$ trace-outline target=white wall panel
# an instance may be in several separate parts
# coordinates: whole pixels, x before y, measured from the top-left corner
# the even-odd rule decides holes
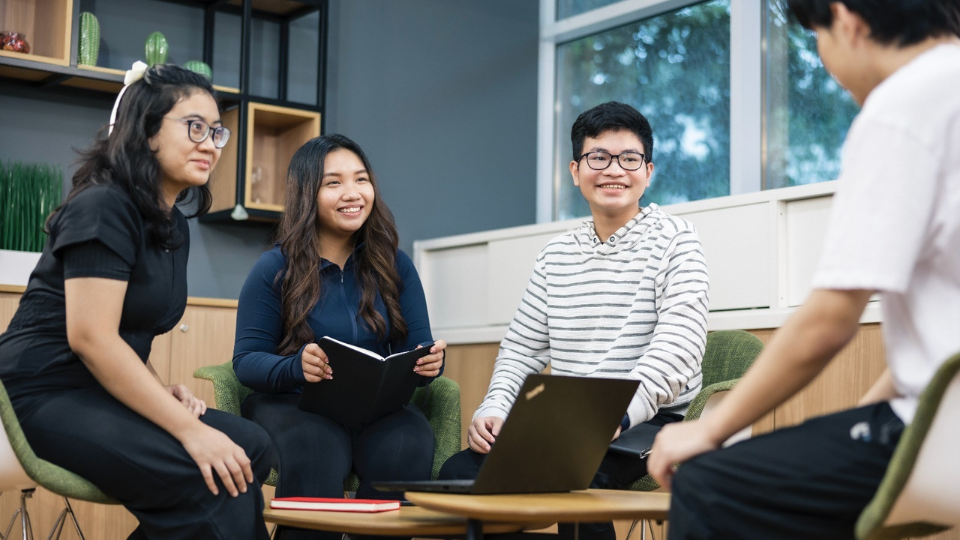
[[[711,279],[709,330],[777,328],[808,295],[824,239],[836,183],[829,182],[666,206],[662,210],[674,215],[681,216],[695,224],[703,244]],[[570,220],[419,241],[415,243],[415,260],[425,285],[434,334],[452,343],[483,343],[500,341],[512,318],[542,246],[552,238],[579,225],[582,220]],[[880,310],[873,303],[866,311],[860,322],[880,322]]]
[[[488,292],[487,311],[487,325],[509,324],[515,313],[534,267],[535,261],[544,245],[559,234],[551,232],[546,234],[495,241],[491,241],[488,246],[487,288]]]
[[[813,277],[819,263],[820,253],[826,234],[829,219],[832,197],[820,197],[786,202],[785,233],[786,241],[783,247],[786,251],[786,295],[787,307],[800,306],[809,294]]]
[[[695,224],[702,243],[710,275],[710,311],[755,308],[767,308],[772,305],[771,292],[771,263],[776,257],[775,231],[776,223],[770,210],[770,203],[765,202],[751,205],[687,213],[680,216]]]
[[[487,325],[487,244],[477,244],[448,249],[444,249],[420,253],[417,261],[426,296],[432,328],[457,328],[483,326]]]

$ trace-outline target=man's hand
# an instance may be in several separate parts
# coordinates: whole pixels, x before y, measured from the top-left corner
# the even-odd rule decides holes
[[[720,443],[713,441],[704,424],[698,421],[672,423],[663,427],[656,437],[648,459],[648,472],[663,488],[669,488],[674,471],[674,465],[688,460],[696,456],[720,448]]]
[[[494,443],[502,427],[504,420],[498,417],[477,417],[471,424],[468,429],[468,446],[477,453],[486,454],[491,450],[491,444]]]

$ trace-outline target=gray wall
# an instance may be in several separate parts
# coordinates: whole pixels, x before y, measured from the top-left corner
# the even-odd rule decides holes
[[[410,251],[413,240],[533,223],[535,219],[535,190],[538,0],[406,0],[400,3],[377,0],[332,0],[325,132],[342,132],[360,143],[368,154],[380,179],[384,198],[394,212],[401,235],[401,248]],[[41,90],[5,81],[0,82],[0,158],[51,163],[64,168],[66,189],[74,169],[75,149],[87,148],[99,128],[107,123],[114,97],[64,88]],[[188,271],[189,295],[235,299],[250,267],[270,242],[273,226],[258,224],[200,224],[191,219],[192,249]],[[151,30],[140,21],[157,20],[171,45],[170,62],[181,63],[191,59],[181,46],[194,39],[192,25],[167,24],[174,12],[190,9],[166,3],[136,2],[148,6],[132,16],[134,22],[114,22],[115,15],[100,16],[102,29],[120,24],[128,33],[112,37],[101,50],[100,64],[123,69],[142,53],[142,42]],[[236,71],[230,59],[218,56],[214,70],[217,83],[235,86]],[[84,9],[121,10],[120,0],[83,0]],[[218,45],[223,33],[236,33],[234,21],[218,19]],[[268,95],[274,86],[260,77],[256,87]],[[258,62],[253,74],[270,72],[269,61]],[[294,96],[309,102],[311,94],[296,90]]]
[[[406,0],[399,2],[376,0],[335,0],[331,6],[330,51],[328,67],[326,133],[341,132],[363,146],[379,178],[383,196],[394,213],[401,236],[401,248],[409,252],[415,240],[535,223],[538,0]]]

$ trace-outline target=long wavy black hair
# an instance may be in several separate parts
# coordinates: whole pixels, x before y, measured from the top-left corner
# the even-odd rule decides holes
[[[64,204],[84,190],[94,185],[115,184],[123,188],[131,197],[144,217],[149,239],[154,243],[167,248],[178,248],[184,240],[177,232],[162,198],[161,185],[161,169],[149,142],[160,130],[163,117],[181,100],[201,91],[215,96],[211,82],[203,76],[178,66],[157,64],[147,69],[142,79],[131,84],[122,96],[112,133],[107,134],[108,125],[102,129],[96,142],[88,149],[80,153],[79,167],[73,177],[73,189]],[[209,187],[205,184],[188,188],[179,194],[177,201],[196,200],[196,210],[189,217],[203,215],[209,210],[212,200]]]
[[[276,279],[282,279],[282,312],[285,334],[279,346],[279,354],[292,354],[305,344],[316,340],[307,322],[307,316],[319,300],[321,292],[319,251],[323,236],[318,216],[317,198],[323,176],[326,156],[331,152],[342,149],[352,152],[362,161],[374,190],[374,201],[369,217],[355,234],[355,244],[364,246],[355,252],[354,259],[356,271],[361,288],[360,316],[379,338],[393,341],[405,338],[407,330],[399,302],[400,278],[396,268],[398,236],[393,216],[383,200],[369,161],[360,146],[343,135],[333,134],[318,137],[306,142],[292,157],[288,172],[284,213],[279,226],[278,240],[287,259],[286,265]],[[387,310],[389,322],[373,307],[378,292]]]

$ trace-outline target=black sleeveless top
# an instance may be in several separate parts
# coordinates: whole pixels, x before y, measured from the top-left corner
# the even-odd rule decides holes
[[[177,249],[165,249],[150,240],[142,214],[124,189],[115,185],[95,185],[84,190],[63,206],[50,222],[50,233],[37,266],[31,275],[18,309],[7,330],[0,338],[0,376],[19,415],[23,415],[40,403],[45,395],[62,389],[91,387],[100,385],[69,346],[66,329],[64,283],[66,277],[101,277],[126,280],[128,284],[123,304],[119,334],[146,363],[155,336],[169,331],[182,318],[187,298],[186,269],[189,247],[187,219],[174,207],[172,214],[176,232],[184,240]]]

